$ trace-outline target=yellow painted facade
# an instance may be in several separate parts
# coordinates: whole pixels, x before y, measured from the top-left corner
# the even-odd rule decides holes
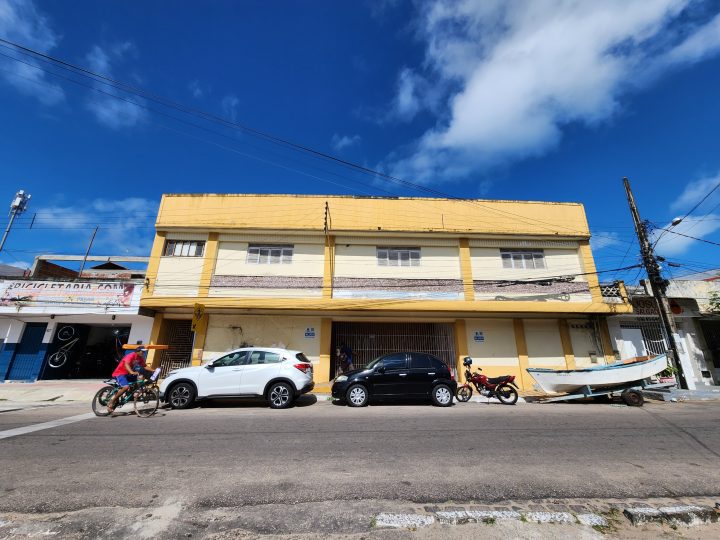
[[[165,336],[162,330],[166,318],[190,318],[195,302],[204,305],[206,314],[193,339],[192,362],[206,361],[242,344],[283,346],[304,351],[314,363],[316,382],[329,381],[333,356],[331,349],[334,322],[353,320],[395,322],[453,322],[455,363],[460,377],[462,356],[471,355],[487,375],[514,374],[523,388],[530,389],[534,382],[523,369],[536,366],[565,368],[575,363],[579,366],[610,359],[612,350],[599,350],[598,343],[606,344],[607,336],[593,337],[590,318],[632,311],[626,300],[608,304],[602,296],[589,243],[589,231],[582,205],[573,203],[287,195],[229,195],[164,195],[160,207],[142,307],[157,312],[153,335],[156,342]],[[278,264],[260,264],[247,254],[250,246],[292,246],[292,259]],[[164,244],[169,239],[205,242],[203,257],[162,256]],[[504,267],[500,249],[543,254],[542,268]],[[380,264],[380,252],[387,249],[420,251],[417,264]]]

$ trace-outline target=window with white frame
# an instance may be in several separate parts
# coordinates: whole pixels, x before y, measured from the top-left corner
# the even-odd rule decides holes
[[[246,262],[249,264],[288,264],[292,263],[292,259],[294,247],[293,245],[269,245],[249,244]]]
[[[419,266],[421,257],[419,247],[377,247],[377,261],[379,266]]]
[[[172,240],[167,240],[163,254],[164,256],[183,257],[202,257],[204,254],[205,241]]]
[[[543,250],[537,249],[500,249],[501,256],[502,260],[503,268],[524,269],[546,269]]]

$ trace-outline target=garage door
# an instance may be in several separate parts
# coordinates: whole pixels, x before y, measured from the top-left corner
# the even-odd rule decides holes
[[[334,352],[343,342],[353,350],[353,366],[360,369],[377,357],[390,352],[413,351],[429,353],[441,359],[454,371],[455,357],[454,328],[452,323],[384,323],[362,322],[333,322],[332,347],[331,378],[335,377],[338,363]]]

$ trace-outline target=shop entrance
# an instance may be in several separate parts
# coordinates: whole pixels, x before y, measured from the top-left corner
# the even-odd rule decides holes
[[[338,360],[335,353],[337,347],[343,343],[352,349],[354,368],[361,368],[377,357],[390,352],[409,351],[429,353],[444,361],[454,373],[456,355],[455,351],[454,328],[453,323],[385,323],[363,322],[333,322],[332,326],[330,378],[334,379],[338,370]]]
[[[159,351],[159,366],[162,370],[162,377],[165,377],[170,371],[190,366],[192,353],[193,334],[190,320],[166,319],[162,323],[161,331],[158,339],[159,343],[165,344],[169,345],[169,349]]]
[[[130,326],[109,326],[68,323],[59,323],[56,327],[55,334],[46,355],[40,379],[59,379],[108,378],[122,357],[127,351],[122,350],[122,345],[127,343],[130,331]]]

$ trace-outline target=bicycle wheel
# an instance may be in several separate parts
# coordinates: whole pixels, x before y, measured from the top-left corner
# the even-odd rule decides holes
[[[456,395],[456,399],[460,402],[465,402],[469,401],[472,395],[472,388],[468,385],[463,385],[457,388]]]
[[[153,415],[157,411],[160,402],[159,398],[159,394],[153,387],[146,387],[136,391],[134,395],[134,406],[137,415],[141,417],[148,417]]]
[[[74,336],[75,332],[74,327],[70,326],[65,326],[58,331],[57,336],[60,341],[66,341],[70,339]]]
[[[111,386],[107,386],[100,389],[95,395],[92,402],[92,409],[96,416],[108,416],[110,413],[107,408],[108,403],[114,394],[116,389]]]
[[[64,365],[67,360],[67,354],[63,351],[57,351],[48,358],[48,365],[52,368],[58,368]]]

